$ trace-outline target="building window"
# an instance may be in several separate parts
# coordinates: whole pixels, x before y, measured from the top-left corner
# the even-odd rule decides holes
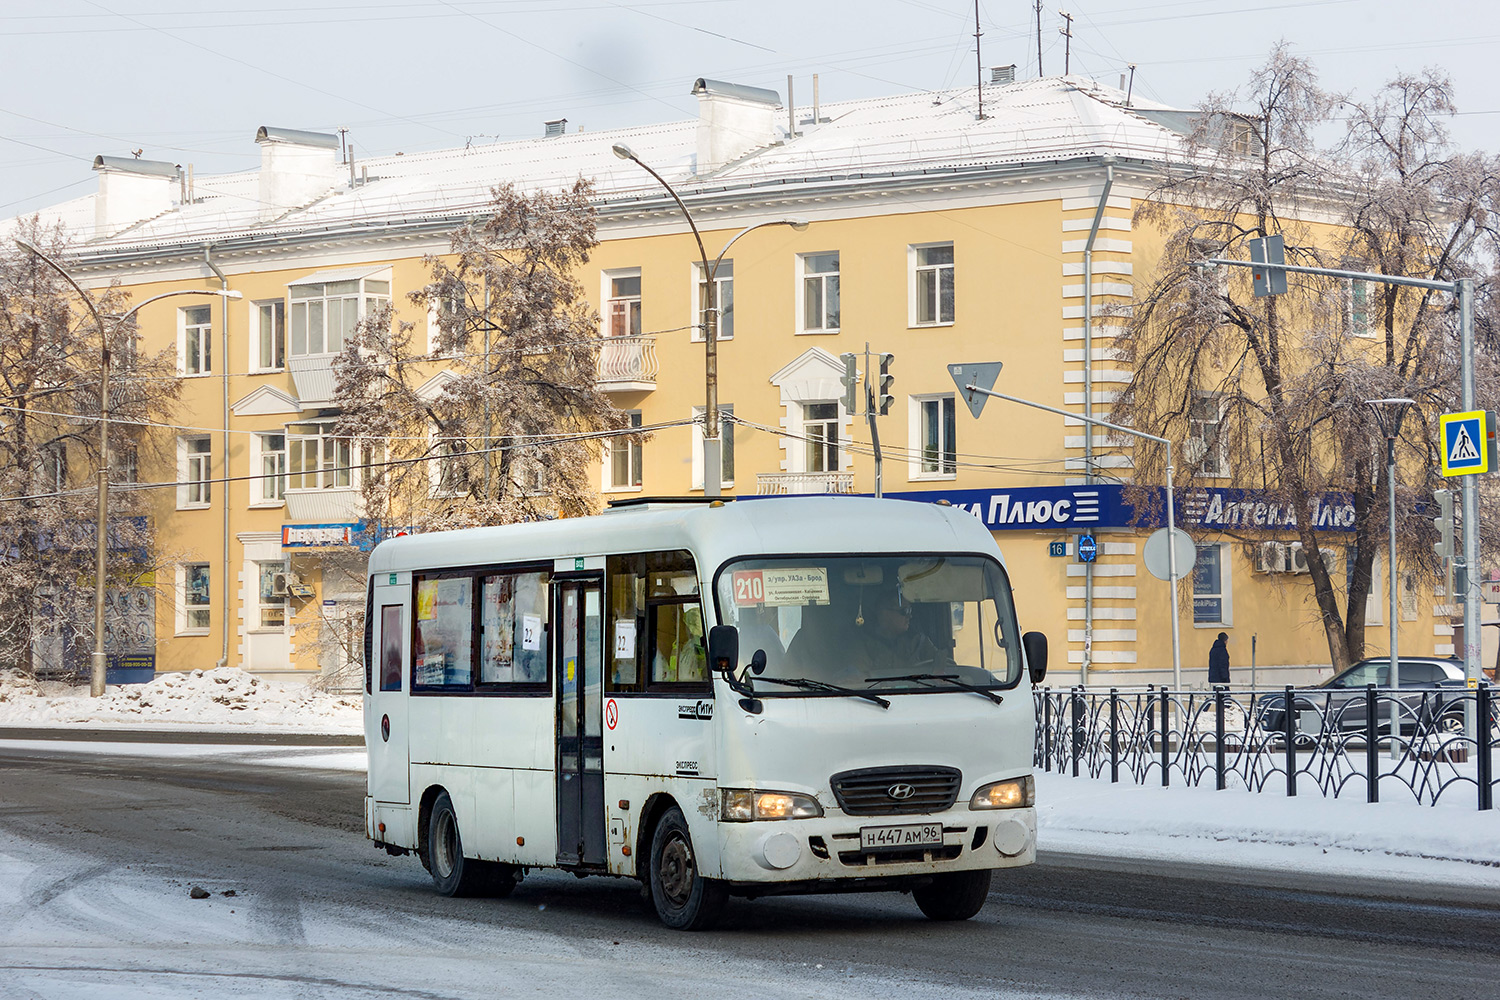
[[[723,260],[718,263],[715,273],[715,305],[718,312],[717,340],[734,339],[734,305],[733,260]],[[700,341],[704,339],[709,286],[701,265],[694,265],[697,276],[693,340]]]
[[[1197,557],[1193,572],[1193,620],[1195,625],[1232,625],[1232,609],[1228,575],[1224,557],[1225,547],[1219,544],[1197,545]]]
[[[211,373],[212,310],[211,306],[195,306],[179,309],[182,331],[180,345],[181,370],[184,375],[200,375]]]
[[[178,508],[207,507],[211,501],[211,440],[208,435],[178,438],[179,465]]]
[[[938,396],[914,398],[917,450],[915,457],[917,466],[916,475],[920,477],[937,477],[956,475],[956,434],[955,401],[952,394]]]
[[[258,370],[278,370],[285,367],[286,340],[285,335],[285,304],[281,299],[269,302],[257,303],[252,306],[252,322],[255,328],[255,354],[254,365]]]
[[[256,562],[258,585],[258,628],[280,630],[286,625],[286,603],[287,565],[284,560]]]
[[[641,308],[641,277],[639,268],[631,271],[607,274],[608,290],[605,313],[606,321],[606,335],[611,336],[639,336],[642,331]]]
[[[840,327],[839,252],[820,253],[799,255],[801,314],[801,332],[818,333],[838,331]]]
[[[289,426],[286,438],[289,487],[295,489],[322,489],[351,487],[353,481],[351,473],[352,449],[348,439],[334,437],[331,432],[332,424],[298,424]]]
[[[1189,462],[1196,465],[1199,474],[1212,477],[1222,477],[1228,475],[1228,463],[1221,435],[1222,409],[1219,397],[1199,394],[1190,405],[1185,453]]]
[[[286,484],[287,464],[287,450],[286,435],[282,433],[267,433],[255,435],[259,450],[259,462],[260,476],[256,488],[258,492],[257,503],[276,504],[283,502]]]
[[[436,460],[428,464],[432,479],[431,489],[434,496],[456,497],[465,495],[469,488],[467,452],[468,446],[465,440],[457,438],[438,438],[434,436],[432,451]]]
[[[177,629],[179,633],[207,633],[211,624],[210,564],[206,563],[189,563],[179,566],[178,597],[178,616]]]
[[[609,439],[608,450],[609,483],[611,489],[629,489],[642,487],[642,447],[639,441],[622,438]],[[640,411],[628,411],[629,427],[638,428],[642,426],[642,416]]]
[[[138,448],[133,445],[126,445],[118,454],[113,457],[113,474],[110,479],[115,483],[122,484],[135,484],[139,482]]]
[[[1344,279],[1344,305],[1343,328],[1345,335],[1357,337],[1373,337],[1377,335],[1377,325],[1375,321],[1375,312],[1378,307],[1378,297],[1371,282],[1353,279]]]
[[[291,308],[291,357],[338,354],[353,337],[359,320],[389,302],[390,282],[370,279],[295,285],[290,286]]]
[[[62,442],[45,445],[40,451],[40,463],[42,478],[42,488],[48,491],[58,493],[65,491],[68,487],[68,467],[66,447]]]
[[[806,439],[806,472],[836,472],[840,467],[839,423],[839,405],[835,402],[804,404],[803,432]]]
[[[1370,581],[1368,587],[1365,608],[1365,626],[1385,625],[1386,603],[1383,593],[1387,580],[1382,554],[1378,551],[1372,556]],[[1345,551],[1345,575],[1346,595],[1352,588],[1353,578],[1358,557],[1358,547],[1350,544]]]
[[[735,411],[733,405],[720,402],[718,406],[720,416],[721,486],[732,486],[734,482],[734,425],[730,419]],[[704,407],[692,407],[692,414],[695,422],[692,427],[692,488],[699,489],[704,487],[703,460],[704,427],[702,422],[705,412]]]
[[[914,313],[914,325],[940,325],[954,323],[954,249],[951,243],[911,247]]]

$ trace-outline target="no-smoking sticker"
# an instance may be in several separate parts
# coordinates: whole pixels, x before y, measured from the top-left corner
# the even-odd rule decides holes
[[[618,711],[617,702],[613,699],[608,699],[605,704],[604,715],[606,725],[609,730],[614,730],[618,722]]]

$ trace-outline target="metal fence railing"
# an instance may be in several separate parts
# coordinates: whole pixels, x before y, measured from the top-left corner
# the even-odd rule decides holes
[[[1492,809],[1496,782],[1494,757],[1500,748],[1500,700],[1486,683],[1477,688],[1315,689],[1176,691],[1148,686],[1144,689],[1040,689],[1034,693],[1037,722],[1034,765],[1045,770],[1141,784],[1240,785],[1252,791],[1284,789],[1288,797],[1311,791],[1329,797],[1363,794],[1369,802],[1379,802],[1383,793],[1435,806],[1439,800],[1470,796],[1480,810]]]

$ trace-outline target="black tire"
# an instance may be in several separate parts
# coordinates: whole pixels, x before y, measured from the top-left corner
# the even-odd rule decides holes
[[[954,921],[967,920],[978,914],[986,901],[992,881],[992,869],[969,870],[936,875],[931,883],[913,890],[913,897],[922,913],[930,919],[940,921]]]
[[[448,793],[442,792],[435,801],[429,818],[427,838],[422,860],[432,877],[435,887],[440,894],[451,897],[508,896],[516,885],[516,866],[465,858],[456,815]]]
[[[720,881],[703,877],[699,870],[689,831],[681,810],[674,806],[664,813],[653,832],[649,861],[648,884],[652,901],[660,921],[671,929],[693,931],[711,929],[721,917],[727,901],[727,890]]]

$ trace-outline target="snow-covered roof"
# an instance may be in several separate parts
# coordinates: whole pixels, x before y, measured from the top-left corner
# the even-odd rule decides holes
[[[494,186],[511,181],[521,190],[560,189],[582,178],[593,179],[601,206],[659,199],[661,192],[647,173],[612,153],[613,144],[625,143],[688,198],[724,192],[852,180],[868,184],[876,179],[995,169],[1110,155],[1129,160],[1159,162],[1183,158],[1183,129],[1193,113],[1139,101],[1128,107],[1124,92],[1073,75],[983,87],[983,119],[977,117],[976,89],[904,94],[822,105],[817,124],[799,114],[798,136],[787,139],[784,110],[762,142],[726,164],[701,176],[697,172],[699,119],[370,158],[357,161],[352,187],[347,166],[331,165],[327,187],[303,203],[278,211],[262,205],[260,170],[196,177],[189,204],[181,204],[175,188],[170,208],[107,233],[96,231],[95,194],[42,210],[43,220],[62,222],[80,241],[82,254],[138,251],[255,236],[274,238],[376,225],[400,226],[467,216],[483,208]]]

